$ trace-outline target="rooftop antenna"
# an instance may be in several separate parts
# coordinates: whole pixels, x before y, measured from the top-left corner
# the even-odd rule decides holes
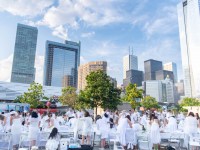
[[[133,46],[132,48],[132,56],[133,54]]]
[[[131,53],[131,49],[129,45],[129,56]]]

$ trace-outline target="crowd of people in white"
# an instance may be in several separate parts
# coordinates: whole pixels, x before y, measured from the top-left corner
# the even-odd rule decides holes
[[[169,132],[173,132],[177,130],[182,130],[186,134],[190,136],[198,132],[198,128],[200,127],[200,119],[198,113],[195,114],[190,111],[187,116],[184,116],[182,112],[175,116],[171,111],[165,111],[161,112],[153,111],[147,111],[140,113],[133,110],[125,111],[117,112],[119,111],[113,112],[106,109],[103,114],[97,115],[94,119],[94,115],[85,110],[77,111],[70,108],[66,112],[62,113],[47,113],[41,114],[34,110],[31,112],[18,112],[14,111],[8,112],[3,112],[0,116],[0,132],[10,132],[12,135],[12,143],[13,149],[18,149],[19,142],[20,136],[23,131],[27,131],[31,146],[35,146],[37,140],[38,132],[43,131],[50,132],[49,139],[49,143],[47,140],[46,149],[51,150],[52,148],[52,141],[59,141],[59,130],[61,126],[67,126],[75,132],[80,132],[76,134],[81,135],[82,139],[81,144],[90,144],[91,140],[91,134],[94,130],[99,132],[101,136],[101,148],[106,148],[107,146],[106,141],[109,137],[109,130],[116,130],[119,136],[119,142],[126,150],[127,146],[127,142],[125,136],[127,128],[132,128],[136,132],[144,130],[149,132],[150,137],[153,148],[158,150],[161,139],[160,133],[164,130],[166,130]],[[57,142],[57,145],[55,149],[57,149],[59,142]],[[137,143],[135,146],[137,147]]]

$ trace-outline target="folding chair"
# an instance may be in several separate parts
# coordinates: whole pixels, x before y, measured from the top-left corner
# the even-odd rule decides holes
[[[189,149],[191,149],[191,147],[196,147],[197,149],[197,146],[200,150],[200,134],[195,134],[191,137],[190,138],[189,145]]]
[[[26,148],[30,149],[31,148],[30,141],[28,137],[28,133],[22,133],[20,137],[19,148]]]
[[[5,149],[9,150],[11,145],[11,134],[9,133],[0,133],[0,149],[3,150],[7,150]]]
[[[40,132],[39,135],[38,147],[40,148],[41,147],[45,147],[49,137],[50,133],[48,132]]]
[[[148,137],[148,135],[144,136],[139,136],[138,139],[138,149],[141,150],[152,150],[151,142],[150,141]]]
[[[129,150],[129,148],[133,149],[134,147],[135,145],[136,147],[137,142],[136,138],[136,134],[134,130],[132,129],[127,129],[126,132],[125,136],[126,140],[127,147]]]

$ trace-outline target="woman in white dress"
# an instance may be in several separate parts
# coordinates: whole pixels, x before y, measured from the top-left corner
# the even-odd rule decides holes
[[[120,116],[118,124],[117,131],[119,134],[119,141],[124,148],[126,148],[126,138],[125,133],[126,135],[126,129],[128,128],[132,128],[132,124],[130,120],[127,118],[126,117],[126,113],[122,113]]]
[[[159,145],[161,141],[160,131],[159,126],[159,122],[157,117],[155,116],[150,120],[152,120],[150,132],[150,136],[151,142],[152,143],[155,150],[158,150],[159,149]]]
[[[106,138],[108,138],[109,128],[109,123],[106,118],[109,116],[105,113],[103,117],[104,118],[100,118],[96,121],[97,127],[97,129],[100,131],[101,135],[101,148],[104,148],[106,145]]]
[[[177,126],[177,121],[174,116],[170,116],[172,117],[169,117],[168,121],[167,128],[169,131],[170,132],[175,132],[177,130],[178,124]]]
[[[38,114],[37,113],[33,111],[31,114],[31,118],[30,118],[28,123],[29,125],[29,129],[28,138],[31,143],[31,146],[35,146],[36,144],[36,142],[38,135],[40,125],[39,124]]]
[[[91,117],[90,116],[89,112],[87,111],[85,111],[84,116],[84,117],[79,119],[82,121],[83,121],[82,134],[82,144],[84,144],[85,138],[86,137],[87,144],[90,144],[90,140],[92,129],[92,124],[93,122]]]
[[[57,150],[59,145],[59,141],[58,130],[57,128],[53,128],[51,132],[48,140],[46,144],[46,150]]]
[[[193,136],[191,135],[197,133],[198,122],[196,118],[195,117],[193,112],[190,112],[188,116],[186,118],[184,122],[184,132],[190,136]]]
[[[18,113],[18,112],[13,111],[11,112],[10,113],[11,117],[10,118],[11,132],[12,136],[12,140],[13,150],[17,149],[18,145],[19,145],[19,141],[21,133],[22,126],[21,121],[21,119]]]

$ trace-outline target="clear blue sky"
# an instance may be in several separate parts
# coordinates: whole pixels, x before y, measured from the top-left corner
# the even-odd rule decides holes
[[[52,40],[63,43],[64,39],[75,41],[81,41],[81,63],[85,63],[90,61],[103,60],[108,61],[108,74],[118,79],[118,84],[122,83],[123,66],[122,59],[124,55],[128,54],[128,47],[131,46],[134,50],[134,54],[138,56],[140,70],[144,70],[144,60],[150,59],[154,59],[166,62],[172,61],[177,63],[179,79],[182,78],[181,57],[179,38],[177,13],[176,6],[181,0],[72,0],[0,0],[0,81],[9,81],[10,77],[15,40],[17,23],[22,23],[32,25],[38,27],[38,37],[36,63],[36,81],[42,83],[43,73],[43,65],[46,40]]]

